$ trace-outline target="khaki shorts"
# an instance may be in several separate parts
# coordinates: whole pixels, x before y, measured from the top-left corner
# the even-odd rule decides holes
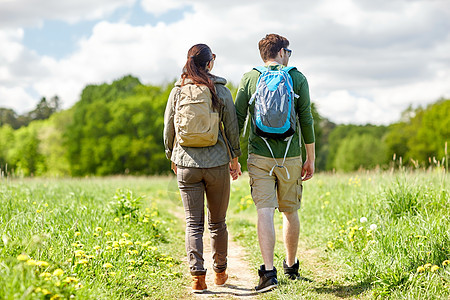
[[[289,180],[285,168],[275,167],[271,177],[269,173],[275,163],[274,159],[253,154],[249,154],[247,163],[250,180],[251,191],[252,197],[257,209],[273,207],[278,209],[281,212],[294,212],[300,208],[302,193],[302,182],[301,178],[302,166],[302,162],[301,157],[293,157],[285,159],[284,167],[289,171],[290,177]],[[284,159],[277,159],[277,163],[281,164]]]

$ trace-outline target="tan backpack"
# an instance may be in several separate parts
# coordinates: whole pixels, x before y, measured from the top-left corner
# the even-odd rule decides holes
[[[219,127],[219,113],[213,111],[212,104],[212,98],[211,93],[208,87],[204,85],[186,84],[180,88],[179,92],[175,97],[175,111],[174,120],[176,140],[180,145],[190,147],[206,147],[215,145],[217,142]]]

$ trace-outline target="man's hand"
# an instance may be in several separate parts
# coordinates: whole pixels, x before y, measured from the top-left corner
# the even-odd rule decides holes
[[[305,163],[303,164],[302,171],[302,181],[304,181],[308,180],[312,178],[314,173],[314,161],[313,161],[306,159]]]

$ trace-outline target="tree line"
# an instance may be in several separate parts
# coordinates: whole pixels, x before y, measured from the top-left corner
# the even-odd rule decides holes
[[[94,175],[99,176],[121,174],[148,175],[165,174],[171,171],[164,153],[163,136],[164,109],[173,84],[158,86],[144,85],[135,77],[128,75],[109,84],[89,85],[84,88],[79,101],[68,110],[60,110],[60,99],[56,96],[48,100],[42,98],[35,110],[20,116],[10,109],[0,108],[0,167],[3,172],[20,176],[81,176]],[[312,109],[315,121],[317,162],[316,166],[319,171],[354,171],[359,169],[388,168],[395,164],[399,164],[416,168],[426,168],[432,165],[447,165],[447,144],[450,138],[450,99],[440,99],[427,107],[409,108],[404,111],[400,120],[389,126],[336,124],[319,115],[313,103]],[[246,138],[241,138],[243,154],[240,159],[242,166],[246,166]],[[230,89],[235,96],[236,86],[229,85]]]

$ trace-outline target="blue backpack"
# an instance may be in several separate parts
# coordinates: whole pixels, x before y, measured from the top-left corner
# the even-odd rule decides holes
[[[268,147],[276,163],[269,174],[272,175],[274,167],[278,167],[282,168],[293,136],[296,130],[296,116],[294,104],[294,100],[299,97],[294,92],[292,79],[288,72],[295,67],[285,67],[279,70],[271,70],[270,67],[256,67],[255,69],[261,73],[258,79],[255,92],[249,102],[249,106],[255,101],[254,112],[252,120],[255,129],[255,133],[263,139]],[[277,139],[283,139],[288,142],[282,164],[278,164],[268,143],[266,138]],[[289,179],[290,177],[289,172],[286,170]]]

